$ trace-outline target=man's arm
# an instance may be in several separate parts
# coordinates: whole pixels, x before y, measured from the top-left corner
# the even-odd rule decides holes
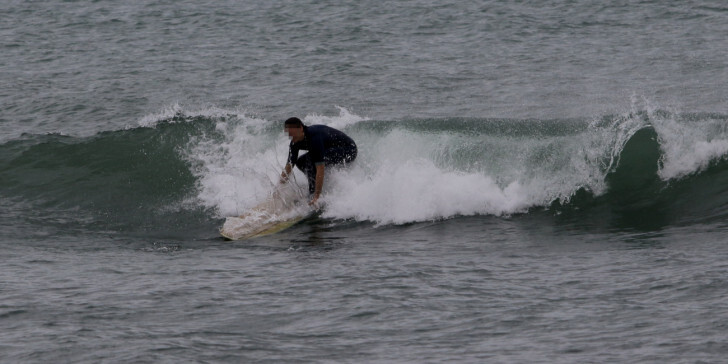
[[[282,184],[287,182],[289,176],[292,171],[292,165],[289,163],[287,163],[281,175],[280,183]]]
[[[322,163],[317,165],[316,166],[315,191],[312,199],[309,204],[311,205],[315,204],[320,196],[323,187],[325,171],[324,173],[324,164]]]

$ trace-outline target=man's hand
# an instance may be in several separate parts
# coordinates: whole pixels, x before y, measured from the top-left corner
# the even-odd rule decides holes
[[[289,176],[292,172],[292,167],[290,163],[287,163],[280,177],[280,183],[282,184],[286,183],[289,179]]]
[[[320,196],[319,194],[315,194],[314,196],[309,203],[310,206],[316,206],[318,200]]]

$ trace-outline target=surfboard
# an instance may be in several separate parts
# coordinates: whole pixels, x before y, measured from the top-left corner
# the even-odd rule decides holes
[[[299,190],[294,187],[288,187],[284,185],[279,187],[269,195],[265,201],[239,216],[227,217],[223,225],[220,229],[220,234],[230,240],[244,240],[274,234],[284,230],[292,226],[313,214],[315,210],[308,205],[308,201]]]

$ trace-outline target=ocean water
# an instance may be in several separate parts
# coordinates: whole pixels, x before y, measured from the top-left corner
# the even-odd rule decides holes
[[[282,1],[154,1],[116,2],[102,1],[8,1],[0,5],[0,225],[0,362],[152,363],[207,362],[580,363],[720,363],[728,356],[728,282],[728,6],[721,1],[396,1],[388,2]],[[291,116],[341,129],[357,141],[360,157],[347,169],[327,171],[323,211],[278,234],[246,241],[225,241],[217,233],[226,216],[241,214],[267,197],[288,155],[282,121]],[[297,173],[295,183],[302,188],[305,178]]]

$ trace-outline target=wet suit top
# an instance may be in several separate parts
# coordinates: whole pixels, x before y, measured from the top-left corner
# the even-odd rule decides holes
[[[308,154],[311,160],[315,165],[340,163],[347,159],[352,159],[356,156],[357,150],[355,142],[348,136],[339,130],[323,125],[312,125],[310,126],[304,126],[304,139],[295,143],[291,141],[290,145],[288,162],[292,165],[296,165],[300,150],[308,150]],[[348,156],[341,155],[342,153],[354,155]]]

